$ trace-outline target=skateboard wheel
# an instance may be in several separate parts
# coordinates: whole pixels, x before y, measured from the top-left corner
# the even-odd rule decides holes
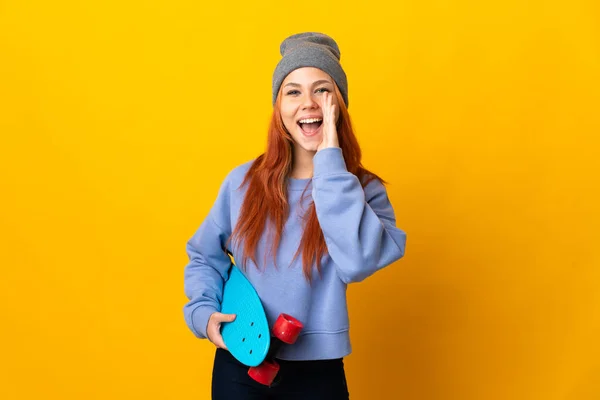
[[[267,386],[270,386],[277,374],[280,368],[278,363],[274,361],[268,361],[264,360],[259,366],[249,368],[248,374],[251,378],[260,383]]]
[[[277,319],[272,329],[273,335],[279,339],[283,342],[287,344],[291,344],[295,343],[300,332],[303,328],[303,324],[301,322],[287,314],[281,313]]]

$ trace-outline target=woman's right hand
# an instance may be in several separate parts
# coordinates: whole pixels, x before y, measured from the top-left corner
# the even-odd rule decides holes
[[[218,347],[227,350],[220,332],[221,324],[224,322],[231,322],[235,320],[236,316],[235,314],[225,314],[218,312],[214,312],[210,317],[208,322],[207,329],[207,336],[210,341]]]

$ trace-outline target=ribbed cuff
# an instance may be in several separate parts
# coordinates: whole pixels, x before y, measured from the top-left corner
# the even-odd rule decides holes
[[[318,151],[313,158],[313,176],[316,178],[322,175],[330,175],[339,174],[347,172],[347,169],[341,148],[337,147],[330,147]]]
[[[193,310],[191,317],[194,333],[200,338],[208,338],[207,333],[207,325],[210,317],[213,313],[219,311],[212,307],[206,306],[200,306]]]

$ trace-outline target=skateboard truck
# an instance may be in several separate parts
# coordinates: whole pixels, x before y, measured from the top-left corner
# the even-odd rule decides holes
[[[270,386],[277,375],[280,368],[279,364],[275,360],[275,356],[282,345],[295,343],[301,330],[304,328],[301,322],[287,314],[281,313],[277,319],[271,331],[272,336],[270,346],[267,355],[261,364],[257,366],[249,368],[248,373],[251,378],[264,385]]]

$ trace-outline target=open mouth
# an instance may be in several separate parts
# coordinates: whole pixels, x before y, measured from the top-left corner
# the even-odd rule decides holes
[[[313,118],[311,119],[307,119],[298,121],[297,123],[301,129],[303,133],[307,136],[314,136],[319,132],[323,122],[322,118]]]

